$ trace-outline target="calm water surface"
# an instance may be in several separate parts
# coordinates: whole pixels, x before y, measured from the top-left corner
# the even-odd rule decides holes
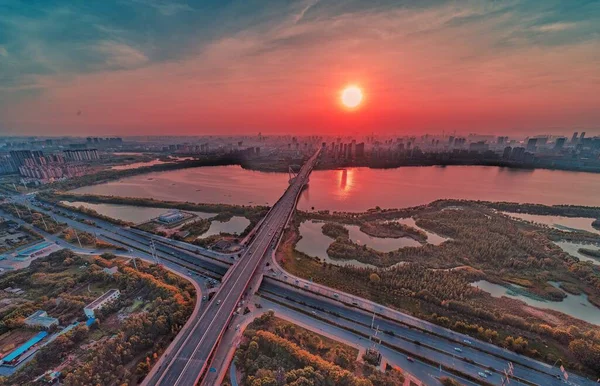
[[[84,187],[74,190],[75,193],[81,193],[149,198],[154,198],[160,200],[185,201],[200,203],[222,203],[248,205],[270,205],[277,201],[288,186],[288,175],[283,173],[268,173],[245,170],[238,166],[215,166],[213,167],[202,167],[144,174],[102,184]]]
[[[311,208],[338,211],[363,211],[378,206],[382,208],[410,207],[445,198],[496,201],[510,201],[523,203],[599,205],[597,195],[590,193],[600,191],[600,174],[546,170],[519,170],[495,167],[475,166],[450,166],[448,167],[405,167],[393,169],[383,169],[355,168],[325,171],[316,171],[311,174],[309,189],[304,192],[299,204],[300,209],[307,210]]]
[[[558,204],[599,205],[597,195],[590,193],[600,191],[600,174],[545,170],[518,170],[505,168],[478,166],[451,166],[447,167],[407,167],[392,169],[351,168],[339,170],[315,171],[311,174],[309,187],[303,192],[298,205],[301,210],[322,209],[337,211],[362,211],[379,206],[383,208],[396,208],[426,204],[434,200],[446,198],[540,203],[549,205]],[[281,195],[288,185],[288,173],[268,173],[246,170],[238,166],[214,166],[153,173],[126,178],[121,180],[77,189],[77,193],[146,197],[164,200],[241,204],[273,204]]]
[[[86,208],[92,209],[101,214],[109,217],[138,224],[141,223],[146,222],[163,214],[167,213],[170,209],[163,208],[141,207],[135,206],[100,203],[72,202],[63,201],[64,204],[71,206],[78,207],[82,206]],[[215,213],[196,212],[192,212],[202,218],[209,218],[215,216]]]
[[[345,260],[331,259],[327,253],[327,249],[334,240],[322,233],[323,222],[305,221],[299,225],[299,232],[302,237],[295,246],[297,250],[311,256],[320,258],[321,260],[331,264],[342,265],[350,265],[358,267],[365,267],[376,268],[374,265],[362,263],[356,260]]]
[[[537,215],[520,213],[504,212],[505,215],[528,221],[547,225],[559,229],[567,231],[572,230],[584,230],[593,233],[600,234],[600,230],[595,228],[591,225],[595,218],[575,217],[552,216],[548,215]]]
[[[600,309],[596,307],[588,301],[587,295],[583,294],[579,295],[573,295],[566,293],[567,297],[560,301],[547,301],[534,299],[515,292],[509,288],[512,286],[506,287],[483,280],[471,284],[485,291],[496,297],[500,297],[504,296],[513,299],[521,300],[530,306],[542,309],[549,309],[561,312],[571,316],[588,322],[593,324],[600,325]],[[558,283],[550,283],[556,287],[558,287]]]
[[[231,234],[237,235],[242,233],[250,223],[250,222],[247,218],[239,216],[234,216],[229,220],[224,222],[218,221],[212,221],[209,229],[203,234],[198,238],[205,238],[213,235],[217,235],[221,233],[221,232]]]
[[[351,265],[363,267],[371,267],[375,268],[375,266],[359,262],[355,260],[344,260],[332,259],[328,256],[327,251],[328,247],[334,240],[322,233],[323,222],[309,221],[305,221],[300,225],[299,232],[302,237],[296,246],[296,249],[310,256],[318,257],[326,262],[339,265]],[[361,231],[359,226],[355,225],[344,225],[349,232],[350,239],[357,244],[364,245],[381,252],[390,252],[405,247],[417,247],[422,245],[418,242],[410,237],[396,238],[382,238],[370,236]]]
[[[578,251],[580,248],[584,248],[597,251],[600,251],[600,246],[593,244],[576,243],[572,242],[561,241],[559,242],[553,242],[557,245],[565,252],[573,256],[578,258],[582,261],[588,261],[595,265],[600,266],[600,260],[583,254]]]

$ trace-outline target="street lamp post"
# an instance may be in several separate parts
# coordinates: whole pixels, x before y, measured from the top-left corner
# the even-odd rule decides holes
[[[78,234],[75,228],[73,227],[74,232],[76,236],[78,243],[81,249],[82,248],[83,248],[79,238],[78,235]]]

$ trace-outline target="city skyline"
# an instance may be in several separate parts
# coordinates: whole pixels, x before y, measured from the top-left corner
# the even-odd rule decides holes
[[[284,134],[365,135],[374,131],[385,135],[408,135],[474,132],[511,135],[562,134],[585,131],[591,136],[599,134],[600,104],[590,96],[600,93],[600,55],[598,51],[600,8],[597,2],[445,2],[433,1],[421,6],[383,1],[371,6],[358,2],[236,2],[228,3],[141,1],[109,2],[76,6],[58,1],[48,5],[18,5],[0,1],[0,133],[7,135],[176,135],[248,134]],[[352,112],[340,107],[341,90],[355,84],[364,92],[364,102]]]

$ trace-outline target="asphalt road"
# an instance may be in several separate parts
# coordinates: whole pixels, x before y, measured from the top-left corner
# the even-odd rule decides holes
[[[374,335],[371,324],[380,330],[378,337],[388,343],[410,352],[436,361],[463,373],[478,377],[478,373],[493,367],[494,376],[487,377],[486,382],[495,383],[500,380],[502,371],[506,368],[509,361],[513,363],[515,376],[538,385],[566,385],[562,380],[555,377],[559,374],[558,369],[523,356],[460,334],[447,336],[441,327],[435,325],[439,330],[429,332],[419,326],[411,327],[398,321],[393,321],[376,316],[356,307],[347,306],[333,299],[326,298],[283,284],[274,282],[265,278],[258,292],[294,308],[302,309],[308,314],[368,335]],[[597,385],[597,383],[575,374],[570,374],[569,385]],[[496,349],[489,351],[489,347]],[[516,380],[511,381],[518,384]]]
[[[30,207],[35,210],[46,214],[60,222],[66,223],[70,227],[93,234],[106,241],[128,248],[130,253],[135,254],[137,251],[151,256],[151,239],[155,240],[156,253],[160,263],[164,264],[169,261],[177,264],[181,264],[190,269],[197,270],[212,277],[218,277],[224,275],[235,260],[234,255],[220,254],[209,250],[210,254],[205,254],[206,250],[198,248],[191,252],[192,245],[185,249],[180,247],[180,243],[174,240],[170,243],[152,234],[122,227],[111,223],[59,207],[61,214],[55,213],[39,206],[34,205],[28,200],[21,198],[16,202]],[[83,220],[93,221],[94,225],[86,224]],[[76,221],[64,215],[76,216]]]
[[[357,348],[363,347],[364,348],[371,347],[372,343],[368,339],[342,328],[333,325],[329,322],[314,318],[307,314],[290,309],[283,305],[264,299],[259,300],[264,310],[273,310],[276,316],[292,322],[310,330],[343,342]],[[470,386],[479,384],[441,370],[437,367],[418,361],[409,361],[406,355],[385,346],[380,346],[378,348],[384,359],[393,366],[397,366],[404,370],[428,385],[442,385],[437,378],[441,376],[449,376],[460,381],[461,384]]]
[[[317,156],[318,151],[302,168],[296,179],[288,188],[284,194],[268,213],[255,235],[251,240],[239,261],[235,263],[225,276],[219,290],[213,298],[208,307],[193,327],[191,332],[174,357],[166,366],[165,370],[156,373],[162,373],[156,383],[149,381],[148,383],[167,386],[184,385],[192,386],[196,384],[205,370],[211,355],[221,336],[227,327],[230,319],[238,307],[243,294],[247,289],[249,282],[254,275],[266,254],[283,229],[290,214],[295,208],[297,198],[309,176]]]

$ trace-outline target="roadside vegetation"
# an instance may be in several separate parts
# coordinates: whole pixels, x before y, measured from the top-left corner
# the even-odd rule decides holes
[[[199,218],[194,221],[186,224],[182,226],[178,231],[181,232],[190,233],[184,237],[179,237],[175,234],[174,238],[183,240],[187,241],[196,239],[209,230],[211,224],[211,220]]]
[[[488,203],[449,200],[435,202],[429,205],[398,210],[375,210],[363,213],[302,212],[296,217],[277,253],[277,257],[284,268],[291,273],[337,289],[379,302],[440,325],[496,344],[549,363],[561,362],[567,367],[600,376],[600,328],[556,311],[534,309],[517,300],[494,297],[472,286],[472,282],[484,279],[501,285],[518,284],[526,296],[559,301],[567,295],[549,282],[560,282],[560,288],[571,293],[585,293],[593,304],[600,305],[600,271],[598,266],[569,255],[552,242],[580,232],[567,232],[510,218]],[[399,214],[413,217],[419,227],[449,238],[439,245],[425,244],[419,247],[407,247],[386,254],[352,242],[340,228],[341,224],[362,224],[397,219]],[[382,268],[362,268],[329,264],[295,250],[294,246],[299,238],[298,229],[300,222],[313,219],[328,221],[322,232],[335,238],[327,251],[329,256],[341,261],[353,259]],[[550,207],[553,214],[579,216],[597,213],[598,208],[568,207]],[[585,231],[585,237],[600,242],[600,236]],[[514,207],[504,203],[502,210]],[[537,211],[542,212],[540,206],[532,206]]]
[[[16,226],[12,221],[4,221],[0,223],[0,238],[5,239],[0,242],[0,254],[13,251],[21,247],[36,241],[43,239],[39,234],[23,226],[16,227],[16,233],[12,233],[12,235],[22,235],[25,237],[20,237],[17,242],[13,241],[9,243],[6,237],[9,233],[10,229],[9,224]]]
[[[81,246],[85,248],[107,249],[122,250],[127,250],[122,247],[118,247],[112,244],[99,239],[94,235],[88,232],[82,231],[76,231],[72,228],[67,228],[62,232],[61,236],[64,240],[78,247],[81,242]]]
[[[244,337],[235,355],[235,361],[243,376],[240,384],[250,386],[275,385],[283,384],[290,385],[327,385],[372,386],[390,386],[402,384],[405,378],[400,371],[390,368],[383,372],[366,363],[357,361],[358,350],[275,317],[271,311],[251,322],[244,332]]]
[[[61,233],[67,226],[67,224],[61,223],[57,223],[54,219],[47,215],[37,211],[31,210],[24,206],[19,204],[12,204],[4,203],[0,205],[0,209],[12,215],[17,218],[19,218],[27,223],[32,225],[37,228],[44,230],[49,233],[55,235]]]
[[[133,385],[138,383],[147,373],[190,315],[194,306],[195,292],[192,284],[159,266],[137,261],[137,270],[127,261],[108,254],[86,258],[67,250],[61,250],[46,257],[34,260],[29,267],[3,275],[0,279],[0,288],[17,287],[24,291],[24,295],[14,296],[9,305],[0,309],[0,340],[2,345],[11,343],[5,337],[17,337],[32,329],[24,325],[24,318],[39,309],[45,310],[49,316],[58,318],[60,326],[49,333],[61,332],[62,327],[81,322],[71,331],[58,335],[53,341],[42,347],[33,359],[13,375],[0,380],[0,385],[33,385],[35,378],[50,370],[61,368],[61,383],[67,385]],[[89,328],[83,323],[86,319],[82,308],[110,288],[118,288],[121,292],[120,299],[96,313],[96,320]],[[111,266],[119,269],[112,276],[102,269]]]

